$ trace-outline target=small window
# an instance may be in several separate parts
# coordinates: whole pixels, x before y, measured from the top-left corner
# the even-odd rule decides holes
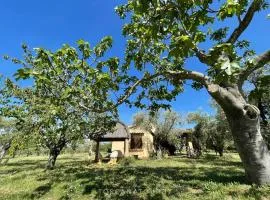
[[[142,141],[142,135],[144,134],[131,134],[131,144],[130,148],[133,149],[142,149],[143,144]]]

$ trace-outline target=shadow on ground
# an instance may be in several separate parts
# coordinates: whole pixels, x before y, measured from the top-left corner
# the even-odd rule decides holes
[[[67,185],[72,181],[77,181],[81,187],[81,191],[83,195],[89,195],[93,197],[93,199],[142,199],[141,193],[144,195],[143,199],[163,199],[164,194],[168,197],[180,198],[181,193],[188,192],[190,188],[203,192],[204,188],[204,183],[209,182],[220,184],[236,183],[241,184],[245,183],[245,179],[243,171],[234,169],[239,168],[239,162],[228,162],[222,161],[224,165],[229,167],[227,168],[215,167],[196,167],[196,163],[189,168],[185,167],[155,167],[133,166],[101,167],[93,164],[89,167],[85,167],[87,166],[85,162],[76,161],[74,162],[70,162],[66,165],[60,166],[51,173],[41,178],[42,181],[47,180],[52,183],[61,183],[65,182]],[[210,159],[209,162],[222,162],[218,160],[215,161]],[[197,195],[201,195],[199,191]]]
[[[175,166],[157,166],[153,165],[147,166],[121,166],[121,165],[110,167],[107,163],[100,166],[77,160],[65,163],[59,163],[54,171],[43,171],[35,180],[47,183],[39,186],[26,196],[30,199],[37,199],[47,194],[54,187],[59,184],[66,192],[61,199],[68,199],[70,194],[77,193],[96,199],[164,199],[164,195],[170,198],[181,198],[181,194],[192,191],[196,193],[199,198],[205,191],[210,189],[205,187],[205,183],[217,184],[218,185],[234,183],[239,184],[246,184],[243,170],[239,169],[241,163],[217,159],[213,157],[203,159],[198,159],[194,161],[177,158],[173,162],[195,162],[188,167],[182,167],[179,163],[179,167]],[[44,162],[26,161],[18,170],[34,170],[38,168],[44,169]],[[212,168],[202,163],[211,162]],[[0,170],[0,174],[7,172]],[[73,188],[73,184],[79,186]],[[13,162],[10,166],[16,165]],[[200,166],[195,164],[200,162]]]

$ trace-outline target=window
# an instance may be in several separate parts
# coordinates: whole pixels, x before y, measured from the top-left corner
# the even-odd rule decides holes
[[[142,141],[142,136],[144,135],[139,133],[139,134],[136,133],[137,134],[132,133],[134,134],[131,134],[131,142],[130,146],[131,144],[130,148],[133,149],[142,149],[143,144]]]

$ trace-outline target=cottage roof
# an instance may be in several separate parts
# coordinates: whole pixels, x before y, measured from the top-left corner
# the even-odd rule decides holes
[[[103,140],[107,140],[124,139],[128,139],[130,138],[130,134],[128,129],[126,125],[125,124],[121,122],[117,122],[116,126],[115,127],[113,132],[109,132],[104,135],[99,139]]]
[[[153,136],[155,136],[154,132],[155,130],[154,128],[153,131],[149,131],[142,127],[138,126],[137,126],[132,125],[128,127],[131,135],[134,133],[149,133]]]

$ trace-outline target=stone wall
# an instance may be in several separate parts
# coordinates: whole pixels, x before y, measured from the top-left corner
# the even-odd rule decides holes
[[[112,149],[110,150],[115,151],[116,150],[121,151],[123,157],[124,155],[124,141],[112,141]]]
[[[129,151],[129,155],[132,156],[138,156],[138,158],[148,158],[155,150],[154,151],[153,140],[153,136],[150,132],[140,129],[130,127],[132,128],[129,128],[130,133],[132,136],[132,133],[143,133],[142,139],[142,143],[143,143],[142,149],[130,149]]]
[[[155,151],[153,143],[154,139],[152,134],[149,132],[142,129],[131,127],[129,127],[129,131],[132,136],[132,133],[141,133],[143,134],[142,139],[142,149],[131,149],[129,148],[130,146],[131,139],[127,140],[129,139],[126,140],[126,145],[127,151],[125,155],[125,141],[112,141],[112,149],[110,150],[114,151],[116,150],[121,151],[122,155],[125,156],[135,156],[141,159],[148,158]]]

